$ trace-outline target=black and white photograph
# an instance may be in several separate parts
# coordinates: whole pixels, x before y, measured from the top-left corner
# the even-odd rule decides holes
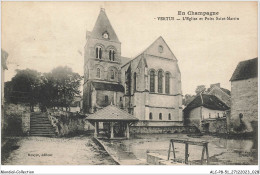
[[[187,173],[187,167],[215,167],[207,171],[208,174],[259,174],[258,149],[258,1],[232,1],[228,2],[216,1],[193,2],[189,1],[149,2],[141,1],[137,2],[103,1],[96,2],[50,1],[42,2],[38,1],[22,2],[1,1],[1,159],[2,173],[10,174],[11,169],[4,168],[9,165],[26,165],[28,172],[15,172],[20,173],[34,174],[43,172],[30,172],[30,165],[86,165],[116,165],[139,165],[145,168],[154,167],[170,167],[174,175],[174,168],[178,167]],[[231,170],[222,167],[237,165]],[[243,165],[253,165],[253,170]],[[244,167],[243,172],[237,172],[240,168]],[[97,170],[100,166],[94,166]]]

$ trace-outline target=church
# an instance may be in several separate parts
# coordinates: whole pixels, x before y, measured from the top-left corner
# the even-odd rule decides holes
[[[87,42],[84,49],[84,74],[83,97],[83,112],[86,114],[92,114],[101,109],[111,104],[126,111],[140,120],[137,125],[152,126],[171,126],[182,125],[183,121],[182,112],[182,100],[181,73],[179,68],[177,59],[165,41],[161,36],[157,39],[140,54],[133,58],[121,57],[121,43],[108,18],[104,9],[101,9],[93,30],[86,36]]]

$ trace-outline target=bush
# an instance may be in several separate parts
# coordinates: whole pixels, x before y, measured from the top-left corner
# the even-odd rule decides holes
[[[6,116],[5,115],[5,120],[4,135],[7,136],[19,136],[23,135],[22,130],[22,122],[21,115],[13,114],[14,115]]]

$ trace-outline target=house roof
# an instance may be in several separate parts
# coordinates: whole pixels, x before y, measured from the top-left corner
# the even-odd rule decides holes
[[[92,32],[91,33],[91,37],[99,39],[104,39],[103,36],[104,33],[107,32],[109,36],[109,41],[111,41],[120,42],[110,22],[106,14],[104,9],[101,8],[100,12],[94,27]]]
[[[239,63],[236,68],[230,80],[230,81],[234,81],[247,79],[257,77],[258,75],[258,58],[248,60],[239,62]]]
[[[191,110],[195,108],[203,106],[203,107],[208,108],[214,110],[220,110],[224,111],[229,109],[229,107],[215,96],[214,95],[202,94],[202,93],[198,95],[186,106],[187,107],[183,110],[186,111]]]
[[[91,82],[91,83],[94,87],[96,90],[102,90],[113,91],[120,92],[124,92],[124,87],[122,85],[118,84],[105,83],[101,82]]]
[[[93,114],[92,114],[85,118],[88,120],[97,121],[138,121],[138,119],[134,117],[134,116],[123,110],[119,108],[118,107],[111,104],[111,105],[108,106],[100,110],[99,110]]]

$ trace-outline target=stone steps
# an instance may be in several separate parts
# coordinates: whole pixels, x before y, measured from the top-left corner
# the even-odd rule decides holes
[[[33,113],[31,114],[30,127],[30,135],[33,136],[42,136],[47,137],[45,136],[51,137],[55,136],[55,131],[48,117],[45,113]]]

